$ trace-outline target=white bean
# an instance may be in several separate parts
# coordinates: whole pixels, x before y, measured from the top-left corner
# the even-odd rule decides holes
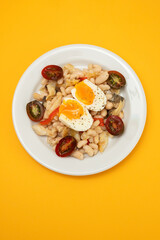
[[[70,79],[77,79],[84,76],[83,72],[79,69],[75,69],[72,74],[71,73]]]
[[[60,89],[62,93],[63,96],[66,96],[65,88],[64,87],[60,87]]]
[[[43,95],[42,95],[38,93],[33,93],[33,98],[39,101],[41,101],[43,99]]]
[[[98,86],[101,90],[105,91],[110,89],[110,86],[108,84],[104,85],[106,84],[101,84]]]
[[[70,78],[71,74],[66,74],[68,75],[64,76],[65,80],[67,81],[65,82],[70,81]]]
[[[77,147],[80,148],[87,144],[87,140],[82,140],[78,142]]]
[[[57,135],[57,130],[54,128],[50,129],[46,129],[47,132],[47,136],[49,136],[53,138],[55,138]]]
[[[104,118],[100,115],[95,115],[94,118]]]
[[[62,98],[62,93],[61,92],[57,92],[57,96],[60,97],[61,96]],[[55,99],[56,99],[56,98],[55,97]]]
[[[101,121],[97,120],[95,121],[94,121],[91,127],[92,128],[98,127],[97,126],[101,123],[99,122]]]
[[[113,103],[108,101],[106,105],[106,109],[109,110],[113,108]]]
[[[68,68],[67,70],[66,65],[65,65],[62,67],[63,71],[63,75],[67,73],[68,73]]]
[[[103,132],[103,131],[100,126],[97,126],[95,129],[96,133],[98,133],[98,134]]]
[[[101,114],[104,118],[107,114],[107,111],[108,110],[104,109],[101,111]]]
[[[69,129],[67,127],[63,127],[63,129],[60,135],[63,137],[67,136]]]
[[[87,135],[92,136],[93,136],[93,137],[97,135],[96,131],[92,129],[90,129],[87,131]]]
[[[83,153],[77,150],[73,151],[73,153],[71,155],[71,156],[76,158],[80,160],[83,160],[84,158]]]
[[[93,150],[89,145],[84,145],[86,146],[83,146],[84,151],[85,149],[85,154],[86,152],[89,156],[93,156]]]
[[[72,89],[75,87],[71,86],[69,87],[67,87],[65,91],[66,91],[66,94],[70,94]]]
[[[96,77],[95,83],[99,85],[106,81],[108,79],[109,75],[107,71],[102,72],[97,78]]]
[[[86,132],[83,132],[81,135],[81,139],[84,140],[84,139],[88,139],[89,137]]]
[[[35,132],[37,135],[42,136],[47,135],[47,131],[45,127],[39,124],[36,124],[32,126],[32,128]]]
[[[44,77],[41,81],[42,86],[43,85],[46,85],[48,83],[48,79],[47,81]]]
[[[51,142],[47,142],[52,146],[53,146],[57,144],[62,138],[61,137],[57,137],[56,138],[52,138],[49,140],[50,139],[46,140]]]
[[[59,83],[59,85],[63,83],[64,79],[63,81],[63,78],[62,78],[58,80],[57,83],[58,85]]]
[[[63,126],[57,126],[57,129],[59,133],[62,132],[63,128]]]
[[[88,139],[90,143],[93,143],[94,142],[93,137],[91,137]]]
[[[64,65],[64,67],[65,71],[67,68],[68,72],[73,72],[74,70],[74,66],[71,64],[68,64]]]
[[[112,98],[112,94],[108,93],[106,94],[107,100],[110,100]]]
[[[89,146],[93,149],[98,149],[98,145],[94,143],[90,143]]]
[[[80,136],[79,132],[72,130],[71,132],[71,136],[73,136],[77,141],[78,143],[80,140]]]
[[[56,145],[62,138],[61,137],[51,138],[53,137],[48,137],[47,142],[52,146]]]

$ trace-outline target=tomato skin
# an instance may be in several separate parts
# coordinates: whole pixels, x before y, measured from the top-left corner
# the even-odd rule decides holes
[[[94,118],[94,121],[99,120],[100,121],[99,126],[104,126],[104,122],[103,118]]]
[[[75,148],[77,144],[77,142],[75,138],[71,136],[67,136],[63,138],[62,138],[56,146],[55,150],[56,154],[60,157],[66,157],[70,155],[73,151]]]
[[[57,115],[59,111],[59,107],[55,109],[49,116],[49,118],[40,122],[41,125],[47,125],[48,124],[53,120],[54,116],[56,116]]]
[[[106,123],[106,128],[109,133],[115,136],[117,136],[123,133],[124,129],[124,124],[121,118],[115,115],[111,115],[107,118]]]
[[[30,119],[31,120],[35,122],[38,122],[42,120],[44,115],[45,108],[44,107],[39,101],[35,100],[30,102],[26,105],[26,108],[27,114]]]
[[[88,78],[86,77],[82,77],[78,79],[80,79],[80,82]]]
[[[43,69],[41,73],[44,78],[48,80],[58,80],[63,77],[63,71],[61,67],[56,65],[49,65],[44,68]]]
[[[125,77],[120,73],[117,71],[110,71],[108,72],[109,74],[109,78],[107,80],[108,85],[112,88],[115,89],[119,89],[123,87],[126,83]]]

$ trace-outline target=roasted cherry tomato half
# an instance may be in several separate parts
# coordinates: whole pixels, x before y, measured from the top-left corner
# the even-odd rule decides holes
[[[122,134],[124,130],[124,124],[121,118],[115,115],[112,115],[108,117],[106,121],[106,128],[109,133],[115,136]]]
[[[39,102],[36,100],[30,102],[26,105],[26,109],[28,116],[32,121],[37,122],[41,121],[43,117],[44,113],[44,109],[45,110],[43,105]]]
[[[73,151],[75,148],[77,144],[77,142],[75,138],[71,136],[67,136],[63,138],[62,138],[56,146],[55,151],[58,156],[63,157],[69,156]]]
[[[41,73],[44,78],[48,80],[57,80],[61,78],[62,78],[63,74],[63,71],[61,67],[56,65],[49,65],[47,66],[43,69]]]
[[[126,83],[126,81],[123,75],[120,73],[116,71],[111,71],[107,72],[109,73],[109,78],[107,80],[108,85],[113,88],[115,89],[119,89],[125,85]]]

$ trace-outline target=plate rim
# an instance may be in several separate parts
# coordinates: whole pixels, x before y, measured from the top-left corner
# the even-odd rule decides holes
[[[135,72],[127,62],[118,55],[109,50],[95,45],[85,44],[69,44],[71,45],[66,45],[55,48],[43,54],[31,63],[21,76],[16,87],[13,98],[12,105],[12,119],[15,131],[18,138],[23,147],[32,158],[37,162],[48,169],[65,175],[78,176],[84,176],[91,175],[106,171],[106,170],[110,169],[115,166],[127,157],[137,145],[143,133],[146,121],[147,113],[147,103],[145,93],[142,84],[140,80]],[[88,48],[96,50],[98,50],[104,53],[104,52],[119,61],[120,61],[123,66],[124,67],[128,69],[135,78],[137,82],[140,89],[142,99],[144,108],[143,111],[144,112],[143,119],[139,133],[135,139],[134,142],[122,156],[122,157],[117,160],[112,164],[106,167],[98,168],[95,170],[80,172],[65,171],[52,167],[48,165],[43,162],[39,161],[39,158],[36,157],[25,144],[23,140],[18,131],[18,127],[17,127],[15,118],[14,109],[16,96],[21,82],[23,81],[23,78],[30,70],[32,68],[43,58],[46,57],[51,54],[57,52],[55,51],[60,51],[64,49],[69,49],[71,48]]]

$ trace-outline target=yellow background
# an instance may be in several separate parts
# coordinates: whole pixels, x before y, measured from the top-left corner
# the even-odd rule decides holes
[[[65,239],[69,240],[94,239],[123,240],[160,240],[160,235],[160,148],[159,141],[160,117],[159,108],[160,96],[159,92],[160,84],[160,56],[160,6],[159,1],[123,0],[88,0],[75,1],[71,0],[39,0],[11,1],[1,1],[0,28],[0,37],[1,115],[0,119],[1,123],[1,150],[0,183],[1,187],[0,206],[0,240],[18,240]],[[147,121],[143,135],[135,149],[125,160],[115,167],[105,172],[93,176],[79,177],[65,176],[46,169],[31,158],[21,145],[14,131],[11,115],[11,107],[14,91],[21,76],[28,66],[42,54],[56,47],[76,43],[81,43],[97,45],[108,49],[119,55],[131,65],[140,78],[146,94],[148,106]]]

